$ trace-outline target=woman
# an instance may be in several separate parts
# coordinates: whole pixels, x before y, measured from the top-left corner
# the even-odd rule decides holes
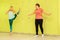
[[[37,2],[35,5],[36,8],[33,14],[35,14],[35,24],[36,32],[36,36],[38,36],[38,25],[39,25],[41,30],[42,36],[43,38],[44,34],[43,31],[44,33],[43,28],[43,18],[42,14],[45,13],[47,15],[51,15],[45,12],[44,11]],[[31,13],[30,15],[32,15]]]
[[[20,9],[17,13],[18,14],[15,14],[15,10],[14,10],[13,6],[10,6],[10,8],[7,12],[9,19],[10,28],[10,32],[12,32],[12,28],[13,22],[16,18],[19,13]]]

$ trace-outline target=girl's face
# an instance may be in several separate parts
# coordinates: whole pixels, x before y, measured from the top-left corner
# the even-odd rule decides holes
[[[13,7],[14,6],[9,7],[12,9]]]
[[[11,5],[10,10],[13,10],[13,6],[12,7]]]

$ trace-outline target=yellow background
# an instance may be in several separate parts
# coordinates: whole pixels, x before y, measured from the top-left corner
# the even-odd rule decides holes
[[[44,34],[55,35],[60,35],[60,30],[59,32],[60,28],[60,24],[59,26],[60,22],[59,24],[60,20],[59,22],[60,18],[59,19],[60,15],[59,17],[60,14],[58,12],[58,0],[0,0],[0,32],[9,32],[10,28],[9,30],[9,24],[8,15],[6,13],[10,6],[13,5],[15,9],[16,13],[20,7],[20,13],[16,19],[15,21],[14,19],[13,28],[13,32],[22,33],[36,34],[35,33],[35,27],[34,23],[35,19],[35,15],[27,16],[32,13],[33,13],[33,12],[35,8],[35,4],[38,3],[41,5],[41,9],[42,8],[47,12],[52,14],[49,16],[48,16],[44,14],[43,15],[44,22],[43,25],[44,30]],[[39,31],[39,34],[41,34],[41,31]],[[39,28],[39,30],[40,30],[40,29]]]

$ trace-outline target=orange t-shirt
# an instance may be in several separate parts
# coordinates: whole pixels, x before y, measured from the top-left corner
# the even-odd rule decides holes
[[[37,9],[35,11],[36,17],[35,15],[36,19],[42,19],[42,17],[43,9],[41,8]]]

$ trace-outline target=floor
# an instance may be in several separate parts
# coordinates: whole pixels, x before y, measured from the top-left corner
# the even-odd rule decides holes
[[[30,35],[26,34],[22,34],[12,33],[13,34],[7,33],[0,33],[0,40],[60,40],[60,36],[46,36],[46,34],[43,38],[39,35],[38,37],[35,37],[35,35],[31,35],[30,33]]]

